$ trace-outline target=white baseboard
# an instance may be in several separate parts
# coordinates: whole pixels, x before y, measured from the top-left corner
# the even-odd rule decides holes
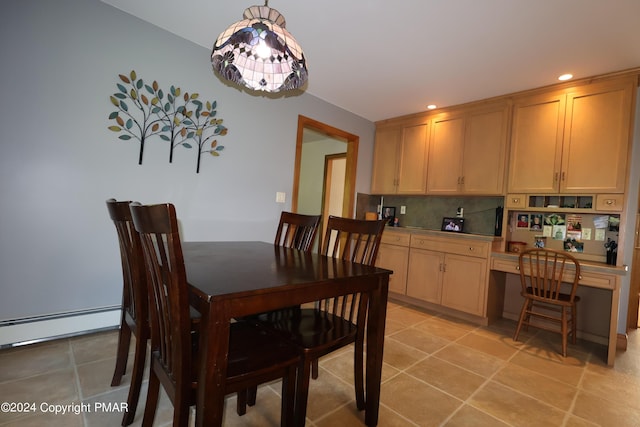
[[[46,316],[4,321],[0,323],[0,348],[17,346],[42,341],[65,337],[102,329],[107,329],[119,326],[121,314],[120,308],[106,308],[81,311],[60,314],[53,316]]]

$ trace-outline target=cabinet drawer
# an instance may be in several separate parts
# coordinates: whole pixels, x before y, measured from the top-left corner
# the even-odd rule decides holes
[[[410,244],[410,239],[411,235],[406,233],[400,233],[386,232],[386,231],[382,233],[381,243],[386,244],[402,246],[408,247]]]
[[[505,202],[506,208],[517,208],[522,209],[527,207],[526,200],[527,195],[521,194],[508,194]]]
[[[470,240],[439,239],[426,237],[418,235],[411,235],[411,247],[419,248],[448,253],[485,258],[487,258],[490,252],[490,244],[486,242],[481,242]]]
[[[624,202],[622,194],[597,194],[596,197],[596,210],[610,211],[614,211],[619,212],[623,211],[623,202]]]

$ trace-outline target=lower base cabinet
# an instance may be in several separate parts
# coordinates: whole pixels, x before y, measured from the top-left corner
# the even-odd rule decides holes
[[[389,232],[379,250],[377,266],[394,270],[389,287],[390,292],[418,304],[422,301],[432,308],[440,306],[477,317],[486,318],[489,262],[492,244],[492,239],[440,234],[434,235],[411,233]]]
[[[383,234],[376,261],[376,266],[394,271],[389,277],[389,291],[398,294],[405,294],[406,292],[410,235],[406,233],[400,233],[386,230]]]
[[[484,311],[487,276],[486,270],[488,263],[486,259],[472,257],[420,249],[411,248],[407,278],[407,296],[454,309],[473,315],[482,316]]]

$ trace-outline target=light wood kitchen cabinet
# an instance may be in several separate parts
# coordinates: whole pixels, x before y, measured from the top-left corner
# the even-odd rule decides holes
[[[374,155],[371,190],[373,194],[426,194],[427,163],[429,136],[429,122],[407,125],[397,125],[377,128]]]
[[[624,193],[627,173],[627,159],[630,145],[634,78],[624,78],[559,90],[540,95],[516,99],[514,103],[508,187],[508,193]]]
[[[407,296],[432,303],[437,304],[441,304],[441,298],[444,258],[444,253],[419,249],[411,249],[409,256],[409,267],[407,275],[407,283],[406,292]]]
[[[389,277],[389,291],[400,294],[405,294],[406,290],[410,235],[405,233],[394,233],[386,229],[383,233],[376,261],[376,266],[394,271]]]
[[[407,296],[415,298],[477,316],[484,316],[485,312],[489,258],[492,245],[488,242],[470,239],[457,239],[453,238],[412,235],[407,278]]]
[[[427,181],[427,194],[498,195],[503,194],[508,130],[508,115],[509,107],[505,102],[497,105],[463,110],[441,114],[433,117],[429,151],[429,165]]]

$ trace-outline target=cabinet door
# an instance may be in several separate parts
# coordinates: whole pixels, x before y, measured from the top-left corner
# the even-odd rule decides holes
[[[409,262],[407,278],[407,295],[418,299],[437,304],[440,304],[441,296],[441,289],[444,261],[444,253],[412,248],[409,253]]]
[[[428,124],[422,124],[414,126],[408,126],[403,129],[398,176],[398,185],[397,190],[398,194],[425,194],[426,190],[427,174],[428,138]]]
[[[393,274],[390,275],[389,282],[389,291],[404,295],[406,293],[407,273],[409,253],[409,248],[407,247],[385,244],[381,244],[379,248],[376,262],[376,266],[387,269],[392,270]]]
[[[630,137],[631,109],[633,84],[619,85],[603,84],[586,86],[568,94],[562,160],[562,173],[559,191],[569,193],[624,193]]]
[[[514,105],[508,185],[508,193],[554,193],[559,191],[559,184],[565,105],[566,96],[559,93],[517,100]]]
[[[429,153],[429,163],[427,183],[427,192],[430,194],[449,194],[459,192],[461,183],[462,175],[461,171],[462,165],[462,158],[464,139],[464,128],[465,122],[463,117],[445,117],[433,119]]]
[[[371,192],[374,194],[395,194],[396,190],[398,161],[402,131],[400,126],[395,128],[389,128],[377,129],[375,142],[372,175]]]
[[[462,193],[467,194],[502,195],[504,190],[504,183],[506,156],[508,121],[508,106],[504,105],[490,110],[471,112],[467,117],[465,127],[464,145],[462,169]]]
[[[445,261],[442,289],[442,305],[451,308],[468,313],[480,316],[484,316],[485,295],[487,267],[487,260],[483,258],[470,257],[452,254],[446,254]]]

